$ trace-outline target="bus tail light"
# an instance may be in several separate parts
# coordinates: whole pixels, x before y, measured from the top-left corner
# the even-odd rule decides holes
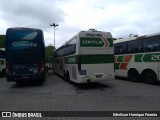
[[[44,71],[45,69],[45,62],[42,60],[40,64],[40,71]]]
[[[82,57],[78,56],[78,62],[77,60],[78,64],[78,69],[80,72],[81,68],[81,58]]]

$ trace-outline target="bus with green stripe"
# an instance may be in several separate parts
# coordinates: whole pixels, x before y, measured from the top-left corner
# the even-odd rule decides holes
[[[115,76],[122,77],[127,77],[129,80],[134,81],[144,81],[150,84],[155,84],[159,82],[160,80],[160,33],[156,33],[156,34],[147,35],[136,37],[132,37],[123,39],[119,39],[114,41],[115,53],[114,62],[115,60]]]
[[[6,75],[6,71],[5,58],[5,48],[0,48],[0,76],[4,77]]]
[[[63,77],[65,81],[69,82],[71,81],[77,83],[85,83],[96,82],[113,79],[114,77],[114,50],[112,36],[110,32],[104,32],[94,30],[90,30],[86,31],[82,31],[77,34],[74,36],[62,46],[53,52],[53,65],[55,73]]]

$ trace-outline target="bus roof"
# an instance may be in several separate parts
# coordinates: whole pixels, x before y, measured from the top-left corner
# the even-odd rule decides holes
[[[136,37],[130,37],[122,39],[118,39],[114,41],[114,44],[119,43],[126,42],[127,41],[131,41],[137,39],[141,39],[146,37],[150,37],[160,35],[160,33],[153,33],[155,34],[144,35]]]
[[[22,27],[14,27],[6,29],[9,30],[39,30],[42,31],[40,29],[34,28]]]
[[[113,41],[115,45],[115,43],[120,43],[128,41],[134,40],[138,37],[127,37],[129,38],[118,39]]]

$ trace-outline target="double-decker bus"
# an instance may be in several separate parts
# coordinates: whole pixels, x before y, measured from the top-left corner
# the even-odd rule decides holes
[[[115,53],[115,59],[114,57],[115,63],[115,74],[116,76],[125,77],[129,78],[129,80],[134,81],[142,81],[142,80],[150,84],[154,84],[158,83],[159,80],[160,82],[160,33],[155,34],[147,35],[137,37],[121,39],[117,40],[114,41]]]
[[[16,83],[21,83],[24,81],[31,81],[32,83],[32,80],[37,81],[43,82],[45,78],[45,47],[43,34],[42,30],[33,28],[17,27],[13,28],[8,28],[6,32],[6,72],[7,80],[8,82],[13,81],[18,82]]]
[[[94,30],[90,30],[88,31],[82,31],[77,34],[74,36],[67,42],[62,46],[56,50],[54,51],[53,60],[53,66],[55,73],[63,77],[65,81],[71,81],[77,83],[84,83],[97,82],[114,78],[114,50],[112,36],[110,32],[103,32]]]
[[[0,48],[0,76],[4,77],[6,73],[6,69],[5,60],[5,48]]]

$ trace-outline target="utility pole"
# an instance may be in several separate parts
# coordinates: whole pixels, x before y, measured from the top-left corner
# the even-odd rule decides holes
[[[49,25],[54,27],[54,48],[55,46],[55,27],[59,26],[60,25],[54,23]]]

